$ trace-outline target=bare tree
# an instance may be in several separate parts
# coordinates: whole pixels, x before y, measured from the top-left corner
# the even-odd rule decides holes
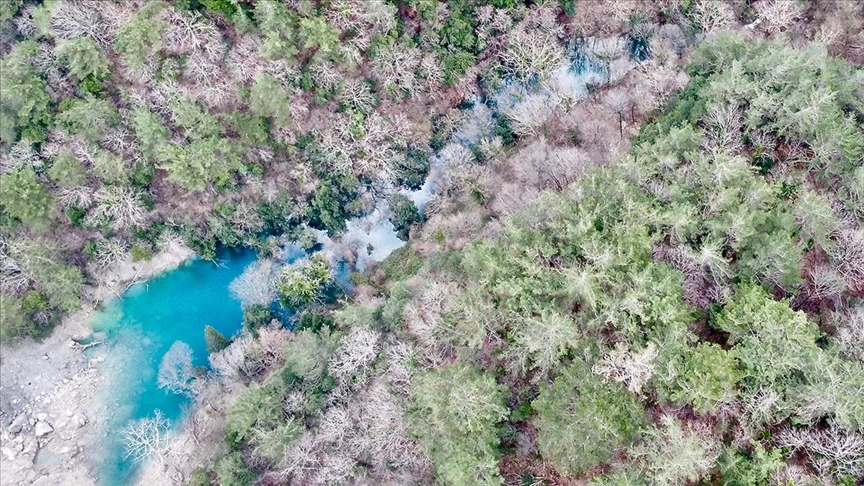
[[[26,270],[26,264],[22,265],[21,261],[22,257],[26,257],[28,252],[22,251],[23,247],[26,243],[23,240],[0,237],[0,291],[16,294],[22,292],[29,287],[33,279]]]
[[[286,343],[293,338],[293,334],[274,319],[271,323],[259,329],[257,338],[253,343],[251,347],[247,350],[244,363],[244,369],[247,374],[251,371],[273,369],[281,365],[285,359],[284,350]]]
[[[160,458],[160,463],[164,461],[164,452],[171,442],[169,432],[170,421],[165,418],[160,410],[156,410],[154,418],[144,418],[132,421],[121,430],[125,447],[125,457],[130,458],[136,463],[141,463],[154,456]]]
[[[25,167],[36,167],[44,163],[40,158],[38,153],[34,151],[30,142],[24,139],[22,139],[11,146],[8,153],[0,154],[0,173],[7,173]]]
[[[203,50],[211,59],[221,55],[222,42],[220,33],[213,23],[196,12],[182,12],[174,8],[167,8],[162,11],[168,25],[164,32],[163,43],[165,50],[175,55],[185,55],[195,50]]]
[[[512,31],[507,38],[507,48],[500,55],[501,61],[507,71],[514,76],[523,80],[537,79],[542,80],[547,78],[556,70],[565,64],[566,60],[565,52],[557,36],[555,31],[528,30],[523,26]]]
[[[810,460],[812,465],[823,475],[829,475],[833,471],[837,476],[848,475],[852,477],[861,477],[864,473],[864,436],[858,433],[846,431],[833,426],[827,429],[805,428],[787,428],[774,435],[779,446],[804,452]]]
[[[511,127],[514,133],[520,136],[537,136],[542,132],[541,127],[548,122],[556,106],[554,101],[547,96],[537,93],[527,95],[520,101],[511,108],[504,111],[504,116],[511,121]]]
[[[849,289],[855,291],[859,291],[864,290],[864,230],[860,229],[844,229],[837,232],[835,239],[836,246],[829,252],[833,263],[843,276]]]
[[[375,98],[372,94],[368,86],[365,82],[357,80],[347,80],[343,85],[338,99],[344,104],[359,110],[364,113],[369,113],[375,108]]]
[[[268,63],[259,54],[261,42],[259,37],[247,34],[240,37],[235,41],[229,53],[227,61],[227,67],[234,80],[240,83],[244,83],[256,78],[265,71]]]
[[[88,1],[80,2],[65,1],[53,3],[50,15],[49,30],[55,38],[67,40],[89,35],[104,48],[110,47],[110,43],[105,24],[102,20],[96,7],[97,2]]]
[[[343,79],[342,74],[337,71],[330,63],[323,62],[319,62],[309,66],[309,73],[316,85],[327,90],[333,90],[337,88]]]
[[[338,380],[354,385],[361,385],[365,383],[372,363],[378,355],[379,348],[379,336],[377,332],[361,327],[354,327],[349,332],[340,342],[339,347],[330,359],[328,368],[328,372]]]
[[[95,224],[110,223],[115,230],[122,230],[134,226],[139,226],[144,222],[146,210],[139,199],[139,193],[133,189],[123,186],[106,186],[95,192],[95,205],[87,216],[88,221]]]
[[[400,43],[396,43],[377,51],[375,57],[372,61],[376,77],[381,80],[381,86],[387,93],[402,93],[410,96],[415,95],[418,83],[415,74],[421,62],[422,54],[420,50],[406,46]]]
[[[807,270],[810,284],[809,290],[813,297],[820,299],[837,299],[846,289],[846,284],[842,275],[830,265],[825,263],[820,263]]]
[[[704,424],[696,422],[683,423],[671,415],[664,415],[660,417],[661,427],[653,428],[646,433],[646,442],[640,453],[645,458],[647,471],[654,485],[672,485],[694,483],[709,474],[721,452],[721,444],[710,428]]]
[[[267,259],[258,260],[247,267],[242,274],[232,281],[229,287],[233,294],[239,298],[244,306],[253,305],[268,305],[276,299],[277,295],[276,284],[276,280],[280,272],[280,268],[273,260]]]
[[[435,57],[435,55],[430,53],[425,55],[422,59],[419,67],[422,78],[424,81],[424,87],[427,93],[434,97],[438,92],[439,88],[443,82],[443,74],[441,70],[440,65]]]
[[[801,16],[803,9],[800,3],[794,0],[761,0],[753,6],[764,22],[766,30],[771,34],[776,34],[784,31],[790,27],[793,22]]]
[[[412,363],[414,362],[416,353],[413,345],[409,343],[401,341],[397,341],[386,348],[386,359],[387,367],[386,376],[391,387],[404,395],[408,394],[410,387],[410,382],[415,369]]]
[[[114,238],[106,239],[101,237],[96,245],[96,249],[93,260],[98,268],[105,268],[109,267],[115,263],[122,261],[128,256],[128,245],[120,239]]]
[[[444,320],[443,315],[449,311],[454,292],[454,285],[435,282],[423,288],[414,300],[406,305],[404,312],[404,318],[408,329],[418,340],[420,355],[431,363],[440,363],[443,358],[447,348],[446,343],[442,338],[448,334]]]
[[[856,359],[864,365],[864,305],[859,305],[849,310],[842,316],[840,325],[838,327],[836,336],[842,352],[851,358]]]
[[[176,341],[164,356],[160,364],[158,372],[158,386],[174,393],[179,394],[191,394],[195,389],[193,383],[195,380],[192,362],[193,351],[189,345],[181,341]]]
[[[694,27],[706,33],[724,29],[729,27],[735,20],[734,13],[728,4],[723,2],[712,0],[696,0],[692,4],[688,14],[690,21]]]
[[[642,394],[642,388],[648,381],[654,373],[654,361],[658,354],[656,346],[650,341],[645,348],[639,351],[631,350],[621,343],[617,343],[614,349],[608,353],[591,368],[594,373],[607,379],[625,384],[628,390],[636,394]]]
[[[741,142],[741,134],[743,126],[743,116],[741,111],[738,106],[731,103],[725,103],[718,105],[707,106],[708,118],[708,143],[711,148],[723,149],[729,153],[738,153],[743,148]]]

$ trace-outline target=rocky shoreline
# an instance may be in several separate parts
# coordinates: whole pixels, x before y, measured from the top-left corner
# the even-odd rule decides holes
[[[90,317],[102,302],[119,295],[135,282],[145,280],[177,267],[195,254],[190,249],[179,243],[172,243],[147,262],[124,261],[100,273],[96,284],[85,291],[88,302],[83,310],[69,316],[45,340],[20,342],[0,347],[0,463],[2,470],[0,485],[96,485],[92,462],[99,449],[97,445],[108,434],[107,423],[112,413],[111,404],[101,402],[101,388],[106,381],[101,368],[107,357],[108,349],[97,345],[84,352],[78,342],[91,336]]]

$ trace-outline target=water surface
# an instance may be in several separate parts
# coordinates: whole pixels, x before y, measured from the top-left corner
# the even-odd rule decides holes
[[[135,465],[124,458],[125,452],[119,430],[131,420],[154,416],[157,409],[176,426],[183,418],[183,409],[191,402],[189,397],[158,388],[157,375],[160,362],[172,344],[180,340],[192,347],[194,366],[207,366],[204,326],[209,324],[229,338],[242,328],[242,311],[240,303],[229,291],[229,284],[256,258],[253,252],[223,252],[217,264],[195,258],[179,268],[144,283],[134,285],[120,298],[107,302],[102,311],[95,316],[93,324],[94,331],[107,333],[110,339],[108,357],[102,365],[108,384],[104,400],[108,434],[97,470],[101,471],[101,483],[107,486],[130,484],[134,478]]]

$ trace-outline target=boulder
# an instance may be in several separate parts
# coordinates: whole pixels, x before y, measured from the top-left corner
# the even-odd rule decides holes
[[[2,452],[2,456],[6,458],[9,462],[15,459],[16,455],[14,451],[10,448],[6,447],[2,447],[2,449],[0,449],[0,452]]]
[[[35,425],[34,434],[37,437],[43,437],[53,432],[54,430],[52,426],[48,422],[40,421]]]
[[[77,425],[78,429],[86,425],[89,421],[88,417],[85,415],[81,413],[77,414],[72,417],[72,423]]]
[[[8,428],[9,432],[16,434],[22,430],[23,426],[28,423],[28,418],[25,413],[21,413],[12,421]]]

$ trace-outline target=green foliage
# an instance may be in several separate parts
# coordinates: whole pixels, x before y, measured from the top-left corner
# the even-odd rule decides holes
[[[153,256],[153,250],[148,243],[143,244],[134,244],[130,250],[130,254],[133,262],[146,261],[150,260]]]
[[[5,342],[21,336],[28,336],[39,335],[39,328],[33,325],[34,322],[27,316],[22,308],[21,300],[19,298],[9,295],[4,292],[0,294],[0,338]]]
[[[738,36],[722,35],[710,43],[701,46],[694,55],[691,71],[713,76],[706,95],[746,107],[744,119],[747,128],[775,131],[780,136],[804,141],[814,153],[807,162],[820,178],[838,176],[851,169],[864,151],[864,139],[860,136],[862,127],[853,120],[864,112],[864,103],[853,95],[856,81],[849,66],[828,57],[824,47],[814,44],[806,49],[798,50],[764,42],[751,43]]]
[[[330,53],[336,46],[339,41],[339,31],[329,25],[323,17],[309,17],[299,20],[299,38],[304,49],[316,49],[317,53],[324,54]]]
[[[264,38],[263,44],[261,48],[262,55],[271,60],[282,59],[290,60],[297,55],[296,43],[297,39],[297,14],[282,3],[275,0],[263,0],[255,3],[254,10],[254,17]]]
[[[82,163],[68,152],[62,152],[55,157],[54,162],[47,172],[49,178],[63,187],[72,188],[80,186],[85,184],[87,180],[87,171]]]
[[[411,394],[414,405],[415,432],[428,453],[433,458],[437,475],[442,484],[453,485],[473,484],[482,485],[503,484],[497,469],[496,448],[499,441],[495,426],[507,416],[507,409],[504,405],[502,389],[491,376],[482,374],[475,368],[462,364],[458,364],[418,374],[412,379]]]
[[[716,411],[719,406],[732,400],[736,394],[735,388],[740,378],[740,374],[734,355],[724,350],[716,344],[703,342],[681,357],[680,366],[676,371],[675,385],[669,397],[680,404],[690,404],[697,413],[710,413]]]
[[[807,370],[805,378],[807,383],[795,390],[797,399],[800,403],[795,410],[797,423],[815,424],[825,419],[838,426],[852,432],[864,430],[864,402],[861,398],[864,390],[864,366],[858,362],[841,358],[832,351],[822,351],[817,355],[817,359]]]
[[[286,368],[314,388],[325,380],[328,360],[337,347],[341,334],[337,332],[331,332],[326,328],[322,328],[319,332],[314,332],[308,329],[304,329],[296,334],[294,339],[286,345],[285,352]]]
[[[271,117],[278,125],[283,125],[290,119],[290,106],[291,102],[290,95],[278,79],[271,75],[266,74],[259,77],[252,86],[250,91],[249,110],[254,114],[261,117]]]
[[[242,455],[238,452],[234,452],[219,459],[215,464],[214,469],[218,484],[222,486],[247,486],[253,483],[257,479],[257,475],[253,469],[245,462]]]
[[[400,193],[394,193],[389,197],[389,201],[392,213],[390,219],[396,231],[397,236],[404,241],[407,241],[409,237],[409,232],[412,226],[422,223],[422,218],[415,204],[406,196]]]
[[[375,412],[367,402],[349,402],[327,367],[342,355],[342,331],[359,326],[386,333],[373,384],[400,387],[410,378],[410,394],[392,398],[396,419],[408,400],[410,429],[442,484],[498,484],[501,428],[508,452],[527,424],[536,429],[537,462],[554,464],[562,475],[599,473],[593,484],[685,484],[709,481],[761,485],[783,466],[784,451],[755,444],[746,451],[728,446],[714,475],[722,430],[710,431],[699,426],[731,400],[741,402],[746,427],[831,427],[859,434],[864,423],[864,367],[834,349],[848,328],[831,324],[818,310],[849,305],[857,269],[843,239],[860,218],[864,193],[862,70],[831,58],[817,44],[801,50],[719,33],[695,49],[689,84],[653,122],[643,127],[628,156],[582,174],[568,187],[544,193],[524,211],[503,219],[491,213],[496,194],[476,184],[446,206],[457,216],[481,204],[490,237],[464,247],[447,238],[460,230],[445,225],[432,235],[438,246],[459,248],[429,253],[434,246],[402,247],[354,283],[372,284],[384,302],[324,308],[335,287],[326,261],[319,256],[285,271],[278,281],[282,304],[298,312],[281,369],[261,369],[263,339],[244,363],[243,388],[227,412],[226,438],[233,452],[190,478],[192,484],[251,484],[259,467],[277,466],[299,437],[322,424],[324,406]],[[89,232],[89,200],[68,205],[69,188],[137,188],[146,194],[151,215],[172,221],[202,258],[216,258],[216,245],[254,245],[267,251],[280,236],[315,247],[314,227],[336,236],[380,188],[373,176],[340,175],[319,140],[334,105],[353,121],[346,136],[360,139],[373,108],[397,114],[405,105],[353,106],[340,94],[339,79],[390,46],[405,48],[406,79],[419,78],[435,58],[447,83],[455,84],[491,52],[480,52],[494,35],[474,0],[449,0],[444,11],[436,0],[354,3],[268,0],[188,0],[130,3],[128,21],[111,32],[113,52],[102,50],[105,37],[64,33],[59,2],[27,8],[38,43],[9,35],[17,24],[26,37],[29,22],[5,22],[21,7],[21,1],[0,2],[0,28],[5,34],[0,65],[0,142],[3,159],[0,214],[4,293],[0,294],[0,337],[44,336],[64,313],[76,309],[84,275],[66,262],[83,262],[97,250],[91,234],[80,254],[69,237],[62,249],[38,236],[54,222],[67,232],[65,218],[54,220],[56,190],[71,224]],[[214,25],[231,46],[226,63],[251,45],[272,65],[227,66],[240,96],[214,104],[189,74],[196,58],[161,46],[169,8]],[[597,356],[655,347],[640,396],[591,370]],[[394,134],[393,182],[406,189],[420,189],[429,170],[429,153]],[[408,197],[390,196],[393,224],[402,240],[423,219]],[[313,106],[306,137],[289,126],[294,90],[300,86]],[[514,20],[544,29],[552,27],[514,0],[491,0]],[[815,273],[826,265],[844,282],[829,304],[821,302]],[[245,307],[243,326],[254,338],[275,316],[266,306]],[[643,404],[693,408],[685,422],[667,415],[649,428]],[[149,257],[159,232],[131,231],[133,260]],[[489,99],[502,87],[495,63],[482,63],[481,88]],[[353,457],[356,477],[376,482],[377,457]],[[454,127],[441,116],[433,124],[432,148],[443,149]],[[496,115],[494,131],[508,145],[519,143],[508,118]],[[376,438],[362,416],[351,433],[352,445]],[[210,353],[225,347],[228,340],[209,325],[204,332]],[[651,46],[634,31],[629,40],[632,57],[644,58]],[[813,320],[771,297],[768,289],[807,309]],[[574,16],[577,2],[562,0],[554,15]],[[331,87],[313,67],[326,66],[337,72]],[[368,84],[374,97],[390,91],[384,79]],[[387,474],[401,474],[399,461],[386,458]],[[70,98],[67,74],[78,86],[78,97]],[[363,69],[346,78],[378,75]],[[5,292],[9,275],[15,280],[13,293]],[[288,396],[305,399],[286,409]],[[356,387],[363,401],[373,390]],[[52,48],[60,70],[47,61]],[[338,445],[325,440],[320,453]]]
[[[243,307],[243,327],[254,336],[258,336],[258,329],[259,329],[269,324],[275,317],[268,307],[260,304],[253,304]]]
[[[147,157],[152,159],[156,157],[159,148],[168,138],[168,132],[164,125],[162,125],[153,113],[145,106],[139,106],[134,108],[130,119],[132,126],[139,141],[142,153]]]
[[[789,401],[793,399],[793,389],[800,384],[805,373],[812,368],[820,350],[816,343],[819,333],[818,329],[803,312],[794,312],[786,301],[775,302],[761,287],[746,284],[740,286],[736,295],[715,318],[714,325],[729,334],[729,344],[733,346],[731,352],[738,362],[743,374],[741,384],[745,393],[750,396],[754,396],[761,391],[776,394],[777,402],[767,412],[766,419],[781,420],[789,415]]]
[[[48,300],[48,308],[71,312],[78,309],[80,302],[78,297],[83,281],[83,276],[78,268],[64,263],[55,242],[35,238],[22,238],[6,242],[3,252],[20,270],[23,275],[27,277],[31,288],[38,291],[33,298],[37,295],[44,295]],[[24,307],[25,312],[34,311],[35,307]],[[37,299],[31,302],[41,301]]]
[[[8,0],[0,3],[0,23],[5,22],[13,18],[17,13],[23,3],[23,0]]]
[[[417,273],[417,272],[423,264],[423,260],[421,255],[409,245],[406,245],[393,251],[379,264],[381,269],[385,272],[388,280],[393,281],[399,281],[404,280]]]
[[[168,105],[171,111],[171,119],[177,126],[185,130],[184,134],[189,138],[193,140],[198,140],[216,136],[220,133],[221,128],[216,117],[207,112],[202,106],[195,102],[180,96],[176,96],[171,99]]]
[[[463,51],[459,51],[445,55],[441,61],[445,84],[455,84],[465,72],[475,64],[476,58],[472,53]]]
[[[228,346],[230,342],[224,335],[214,328],[208,325],[205,325],[204,333],[207,350],[207,352],[211,354],[222,350]]]
[[[323,329],[328,330],[332,329],[335,326],[333,320],[329,317],[319,312],[312,310],[307,310],[301,313],[295,324],[295,331],[299,332],[305,330],[307,330],[313,333],[317,333]]]
[[[188,481],[187,486],[211,486],[215,478],[215,474],[210,470],[199,467],[194,469],[191,473]]]
[[[34,41],[25,41],[16,45],[12,51],[0,59],[0,70],[3,74],[3,81],[0,85],[0,132],[0,141],[10,145],[22,137],[32,142],[44,141],[44,133],[51,119],[49,112],[49,99],[46,89],[46,85],[34,63],[40,45]]]
[[[277,464],[284,459],[285,454],[301,435],[304,429],[292,416],[281,424],[270,430],[264,429],[256,429],[254,432],[254,441],[255,447],[252,453],[256,456]]]
[[[612,458],[615,452],[629,446],[638,435],[646,420],[641,402],[617,384],[610,384],[593,374],[586,365],[576,362],[561,372],[552,385],[541,388],[538,398],[532,402],[532,406],[538,413],[535,423],[537,430],[537,443],[544,458],[552,461],[559,470],[573,474],[577,474]]]
[[[254,383],[239,393],[234,403],[228,408],[226,427],[226,437],[229,443],[238,444],[249,441],[256,430],[268,430],[279,426],[282,420],[282,415],[279,395],[269,388]]]
[[[100,141],[109,130],[118,124],[120,117],[114,105],[110,101],[88,96],[87,98],[74,100],[62,112],[57,115],[57,121],[72,135],[80,135],[87,141],[95,143]]]
[[[414,148],[407,151],[405,158],[400,159],[395,169],[395,174],[394,181],[400,186],[410,190],[418,190],[423,186],[430,167],[428,152]]]
[[[3,182],[0,186],[0,210],[9,217],[19,220],[24,224],[36,229],[47,229],[54,210],[52,199],[45,187],[40,181],[32,169],[24,168],[3,175]]]
[[[752,451],[748,452],[730,447],[724,449],[719,461],[719,467],[723,480],[723,484],[731,486],[766,486],[772,483],[771,479],[773,474],[786,466],[783,451],[778,448],[766,450],[760,442],[751,441]]]
[[[826,250],[830,250],[834,247],[831,236],[842,224],[826,200],[813,191],[803,191],[798,194],[798,199],[795,205],[795,215],[805,235]]]
[[[559,0],[560,4],[561,4],[561,8],[565,15],[572,17],[576,15],[577,9],[576,4],[576,0]]]
[[[207,10],[223,14],[226,18],[231,19],[235,15],[237,8],[235,4],[230,0],[198,0]]]
[[[381,309],[381,320],[386,330],[390,331],[394,331],[402,327],[405,306],[412,300],[413,293],[410,287],[404,282],[395,282],[389,285],[388,290],[389,294]]]
[[[168,171],[168,180],[177,184],[190,191],[202,191],[212,185],[219,189],[223,189],[229,186],[234,179],[235,175],[244,171],[245,167],[242,163],[236,146],[228,139],[220,137],[211,137],[206,139],[194,140],[185,146],[174,144],[166,144],[158,154],[158,158],[161,163],[160,167]]]
[[[258,116],[247,114],[239,111],[235,111],[222,116],[221,120],[225,125],[227,131],[236,133],[239,143],[245,146],[257,146],[266,145],[269,141],[270,121]],[[258,173],[255,175],[262,175]]]
[[[58,321],[57,315],[52,308],[47,298],[43,293],[36,291],[29,291],[19,298],[0,293],[0,337],[5,341],[21,337],[28,337],[38,339],[48,336]]]
[[[114,40],[114,48],[117,53],[126,64],[135,69],[139,69],[148,62],[149,56],[161,49],[162,41],[162,31],[166,26],[165,22],[157,17],[164,4],[160,1],[148,3],[118,30]]]
[[[296,264],[292,267],[286,268],[280,276],[277,285],[277,289],[284,306],[298,309],[311,305],[318,302],[322,299],[327,286],[331,284],[332,277],[328,261],[323,256],[317,255],[310,260]]]
[[[80,37],[59,43],[55,49],[55,53],[59,62],[63,64],[76,79],[83,81],[89,77],[96,80],[105,78],[109,75],[108,66],[108,61],[105,55],[100,49],[98,45],[91,37]]]
[[[354,177],[335,177],[335,178],[322,180],[320,184],[308,202],[306,214],[311,227],[327,231],[329,235],[334,235],[344,230],[346,225],[345,221],[357,213],[350,205],[358,195],[359,182]]]

